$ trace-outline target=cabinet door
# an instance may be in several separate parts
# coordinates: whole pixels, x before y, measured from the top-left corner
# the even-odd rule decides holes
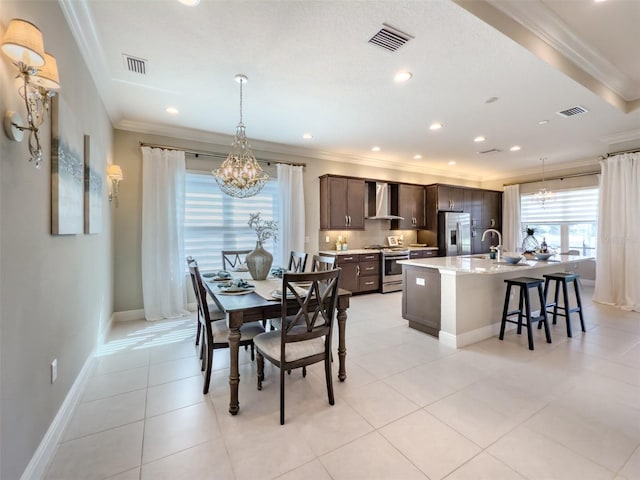
[[[415,225],[416,228],[426,228],[425,197],[425,188],[420,186],[413,186],[413,194],[414,216],[416,220]]]
[[[392,227],[395,229],[410,229],[415,228],[414,219],[414,211],[415,207],[414,202],[414,197],[413,186],[401,184],[398,187],[398,214],[405,219],[399,221]]]
[[[431,231],[437,232],[437,224],[438,202],[438,191],[437,186],[429,186],[425,188],[426,192],[425,212],[426,218],[426,228]]]
[[[502,196],[501,192],[491,191],[483,191],[482,223],[484,228],[493,228],[500,229],[501,223],[501,209],[502,211],[501,202]]]
[[[365,214],[364,203],[365,181],[358,179],[348,179],[347,184],[347,198],[346,198],[348,222],[348,228],[355,229],[364,229],[364,220]],[[330,206],[333,208],[333,204]]]
[[[437,188],[437,210],[449,211],[451,210],[450,193],[450,187],[446,186],[439,185]]]
[[[358,262],[341,262],[338,256],[338,259],[336,265],[342,269],[341,274],[339,287],[345,289],[355,293],[359,291],[358,286]]]
[[[457,211],[463,211],[464,207],[464,193],[465,189],[453,187],[449,187],[449,198],[451,205],[450,209]]]
[[[328,195],[326,206],[328,210],[329,229],[346,229],[348,222],[347,197],[348,179],[341,177],[327,177],[328,187],[327,189]]]

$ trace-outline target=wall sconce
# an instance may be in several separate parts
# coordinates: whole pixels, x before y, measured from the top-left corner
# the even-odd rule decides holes
[[[114,164],[108,166],[107,175],[111,181],[111,191],[109,195],[109,202],[114,201],[116,208],[119,206],[118,197],[118,191],[119,183],[123,180],[123,176],[121,168],[119,165],[112,165]]]
[[[23,98],[26,110],[27,125],[22,125],[23,121],[19,113],[8,110],[5,115],[4,127],[8,138],[18,142],[22,141],[25,129],[29,131],[29,151],[31,156],[30,161],[34,162],[37,168],[41,165],[43,155],[38,132],[49,109],[51,99],[60,87],[56,59],[51,55],[44,52],[42,33],[33,23],[20,19],[12,19],[3,38],[1,49],[13,62],[19,73],[15,78],[22,78],[22,84],[18,88],[19,95]]]

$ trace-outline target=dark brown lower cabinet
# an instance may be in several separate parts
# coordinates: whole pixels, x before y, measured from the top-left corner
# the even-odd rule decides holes
[[[409,326],[433,336],[438,337],[441,324],[440,274],[438,270],[433,268],[415,267],[408,265],[403,265],[403,274],[402,316],[409,321]]]

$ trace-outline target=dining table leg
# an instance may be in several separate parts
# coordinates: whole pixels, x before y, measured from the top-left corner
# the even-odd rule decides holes
[[[341,382],[346,379],[346,344],[345,340],[347,315],[346,311],[349,305],[348,297],[344,298],[339,298],[337,309],[338,333],[339,340],[338,345],[339,368],[338,377]]]
[[[229,413],[233,415],[237,414],[239,410],[239,403],[238,392],[240,375],[239,374],[239,350],[241,334],[240,333],[240,325],[242,325],[242,318],[238,319],[234,318],[237,312],[231,312],[229,320],[229,332],[228,337],[230,360],[230,365],[229,382],[230,394]]]

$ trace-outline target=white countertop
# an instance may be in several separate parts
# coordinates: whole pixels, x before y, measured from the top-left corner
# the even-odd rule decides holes
[[[375,249],[350,249],[348,250],[340,250],[342,251],[334,250],[327,250],[319,251],[319,254],[324,255],[344,255],[363,254],[380,253],[380,251]],[[438,247],[410,247],[410,246],[405,248],[409,251],[422,250],[438,250]]]
[[[474,255],[458,256],[438,257],[403,260],[399,261],[400,264],[427,268],[436,268],[442,273],[457,275],[472,274],[494,274],[516,272],[521,272],[525,275],[528,270],[555,265],[562,265],[583,260],[593,259],[593,257],[576,255],[557,255],[550,257],[549,261],[525,260],[521,260],[519,264],[511,265],[506,263],[479,257],[486,257],[486,255]]]

